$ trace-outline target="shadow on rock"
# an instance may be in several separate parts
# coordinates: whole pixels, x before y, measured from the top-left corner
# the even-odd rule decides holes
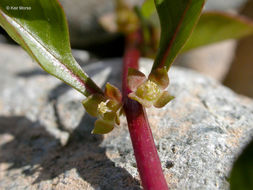
[[[34,178],[34,184],[47,180],[51,180],[63,174],[64,178],[72,177],[70,170],[75,169],[81,178],[91,184],[94,188],[99,186],[102,190],[109,189],[141,189],[139,186],[139,182],[130,175],[125,169],[118,167],[106,156],[105,149],[99,146],[103,140],[102,136],[90,135],[90,129],[80,130],[80,128],[85,128],[86,125],[91,126],[86,122],[92,122],[88,116],[85,116],[76,131],[72,134],[71,139],[67,146],[61,147],[59,141],[49,134],[39,123],[33,122],[24,117],[0,117],[0,135],[7,134],[13,137],[5,141],[1,138],[0,155],[0,163],[10,163],[9,171],[13,169],[20,169],[23,174],[27,176],[39,176]],[[82,134],[79,133],[83,130]],[[34,175],[36,173],[39,175]]]
[[[29,78],[36,76],[40,76],[40,75],[44,76],[45,75],[49,75],[48,73],[40,69],[36,69],[32,70],[24,71],[18,73],[17,75],[18,77]]]

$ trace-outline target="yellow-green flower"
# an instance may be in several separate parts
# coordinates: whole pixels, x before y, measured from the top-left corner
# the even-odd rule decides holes
[[[128,76],[128,84],[130,88],[133,92],[128,95],[129,97],[130,98],[137,101],[141,104],[146,107],[151,107],[152,105],[158,108],[165,106],[168,102],[172,100],[174,97],[169,94],[165,89],[169,84],[169,80],[166,69],[164,68],[159,68],[154,71],[150,74],[148,78],[142,73],[140,71],[133,69],[129,69]]]
[[[120,122],[119,118],[122,112],[121,95],[120,91],[115,87],[107,83],[106,86],[105,93],[104,95],[100,94],[93,94],[91,95],[86,99],[82,102],[84,107],[89,114],[93,116],[98,118],[95,123],[95,126],[92,132],[92,133],[97,134],[103,134],[108,133],[113,130],[113,129],[117,123],[119,126]]]

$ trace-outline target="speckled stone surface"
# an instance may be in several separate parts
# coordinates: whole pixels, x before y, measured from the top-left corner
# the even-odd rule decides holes
[[[7,190],[44,189],[75,190],[83,189],[92,190],[141,190],[140,183],[125,119],[122,117],[122,124],[114,129],[112,133],[103,136],[91,135],[94,119],[85,114],[81,104],[82,96],[56,79],[46,74],[19,48],[0,44],[0,189]],[[252,137],[253,131],[253,101],[237,94],[211,79],[190,70],[173,66],[169,74],[171,83],[169,87],[170,93],[177,97],[169,104],[160,110],[152,108],[147,111],[159,154],[167,181],[172,190],[192,190],[205,189],[210,190],[229,189],[228,178],[232,163],[240,151]],[[89,64],[83,64],[85,70],[102,86],[109,80],[112,84],[120,86],[121,71],[120,73],[121,58]],[[150,66],[151,60],[142,60],[143,69],[147,71]]]

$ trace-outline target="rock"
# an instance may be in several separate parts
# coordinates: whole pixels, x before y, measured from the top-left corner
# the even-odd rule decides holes
[[[236,47],[237,43],[235,40],[226,40],[226,41],[213,44],[198,48],[185,53],[181,55],[176,59],[175,64],[181,66],[192,69],[200,73],[213,78],[216,80],[221,81],[225,78],[228,71],[233,60]]]
[[[4,37],[5,36],[0,33],[0,43],[7,43],[7,39]],[[0,31],[1,32],[1,31]]]
[[[71,40],[72,45],[76,47],[86,47],[93,44],[100,44],[115,39],[117,35],[106,32],[100,25],[98,20],[105,15],[107,15],[114,12],[115,6],[115,1],[113,0],[107,1],[109,0],[71,0],[73,1],[65,0],[60,0],[66,13],[69,25]],[[233,10],[237,9],[244,4],[247,0],[232,0],[228,1],[212,0],[208,0],[206,4],[206,9],[211,10]],[[143,0],[129,0],[125,2],[132,4],[137,4],[142,5]]]
[[[238,45],[235,52],[235,57],[232,63],[227,75],[224,80],[224,84],[238,93],[241,94],[251,97],[253,97],[253,73],[252,75],[253,65],[252,63],[253,57],[252,51],[253,47],[253,37],[252,35],[250,36],[239,40]],[[245,6],[242,11],[242,14],[245,15],[251,19],[253,19],[253,11],[252,13],[253,5],[253,1],[248,1],[248,2]]]
[[[118,36],[117,35],[109,33],[104,30],[99,23],[99,18],[107,14],[114,12],[115,6],[115,1],[113,0],[107,1],[109,0],[71,0],[73,1],[65,0],[60,0],[66,14],[69,26],[70,32],[70,37],[72,45],[76,47],[86,47],[93,44],[100,44],[104,42],[108,42]],[[128,3],[134,4],[139,3],[143,0],[132,0]]]
[[[94,118],[89,117],[79,103],[83,98],[80,94],[64,85],[54,78],[42,72],[36,64],[32,62],[24,52],[18,48],[0,45],[0,137],[0,187],[7,190],[40,189],[64,189],[111,190],[118,189],[137,190],[141,188],[130,139],[127,128],[125,119],[122,117],[122,125],[114,129],[112,133],[102,136],[89,134],[93,126]],[[253,101],[237,94],[211,79],[203,76],[191,70],[177,67],[172,67],[170,74],[171,83],[168,90],[176,97],[170,104],[159,110],[152,108],[147,111],[166,178],[171,189],[229,189],[228,178],[232,163],[241,150],[252,137],[253,131]],[[108,79],[114,85],[120,86],[120,69],[121,59],[115,59],[96,63],[85,64],[84,68],[102,87]],[[143,58],[143,69],[147,71],[151,61]],[[66,140],[66,134],[70,135],[66,146],[62,146]]]
[[[113,10],[114,8],[113,1],[99,0],[88,0],[84,1],[80,0],[75,0],[71,1],[65,0],[60,0],[66,14],[69,26],[70,32],[70,37],[72,45],[77,46],[88,45],[93,43],[97,43],[103,40],[110,38],[110,34],[106,33],[98,23],[98,18],[104,14]]]
[[[55,87],[58,91],[67,87],[60,82],[60,81],[50,76],[45,72],[33,61],[29,57],[21,48],[15,46],[0,44],[1,59],[0,84],[0,110],[1,108],[0,114],[8,116],[13,115],[26,115],[27,118],[32,121],[36,121],[40,118],[41,123],[46,126],[50,126],[47,129],[54,133],[63,144],[67,141],[69,134],[63,131],[57,130],[58,126],[57,119],[54,112],[54,96],[58,95],[54,91]],[[84,51],[80,52],[80,51],[73,50],[74,54],[81,64],[85,64],[89,59],[88,53]],[[85,55],[87,60],[84,59]],[[82,62],[80,58],[80,57],[82,57]],[[54,93],[54,95],[50,94]]]
[[[213,44],[198,48],[191,51],[187,52],[182,55],[176,60],[176,64],[189,68],[193,69],[201,73],[211,77],[221,82],[225,79],[229,71],[231,65],[235,56],[235,52],[237,47],[237,40],[226,40],[226,41]],[[212,0],[207,0],[206,4],[204,9],[210,11],[216,10],[221,11],[233,12],[237,12],[246,4],[246,7],[250,7],[247,4],[247,0],[232,0],[228,1]],[[237,89],[243,88],[241,84],[246,82],[240,80],[244,77],[238,76],[237,78],[233,76],[229,72],[231,82],[226,83],[229,87],[233,87],[234,82],[238,86]],[[250,77],[245,77],[244,72],[238,72],[239,67],[233,70],[238,73],[242,73],[246,79]],[[249,43],[247,44],[253,44],[248,39],[244,41]],[[248,8],[248,12],[252,12],[252,8]],[[250,45],[245,48],[251,49]],[[243,91],[247,91],[245,87]],[[244,49],[242,52],[246,52]],[[246,95],[250,93],[245,93]],[[237,91],[240,92],[240,90]]]
[[[250,72],[246,76],[244,72],[238,72],[241,65],[241,63],[233,69],[230,68],[234,60],[236,51],[238,49],[236,40],[230,39],[232,40],[228,40],[201,47],[194,49],[179,56],[175,63],[175,64],[198,71],[199,72],[221,82],[226,78],[226,85],[240,92],[245,91],[244,95],[253,94],[246,92],[252,90],[251,88],[247,88],[248,86],[245,88],[241,85],[247,82],[251,84],[251,80],[245,81],[251,77]],[[247,4],[247,0],[233,0],[229,1],[211,0],[207,0],[205,6],[205,10],[212,11],[214,10],[230,12],[239,12],[241,8],[245,5],[248,10],[248,14],[244,11],[242,15],[246,15],[250,17],[249,13],[252,13],[252,9],[249,4],[253,1],[250,1]],[[250,45],[241,45],[246,47],[242,50],[241,49],[241,54],[250,54],[244,49],[251,50],[252,40],[249,38],[244,41]],[[227,83],[227,74],[229,74],[229,80]],[[246,78],[243,82],[241,78]],[[241,57],[250,57],[244,55]],[[244,90],[240,90],[241,87]],[[241,74],[242,76],[238,76]],[[237,75],[233,74],[236,73]],[[251,60],[251,58],[248,59]]]
[[[207,0],[206,4],[206,8],[209,10],[233,10],[238,9],[242,6],[248,1],[246,0],[232,0],[228,1],[214,0]]]

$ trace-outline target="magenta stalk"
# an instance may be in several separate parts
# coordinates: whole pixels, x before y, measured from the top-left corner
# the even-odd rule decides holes
[[[137,164],[137,166],[144,190],[167,190],[169,189],[162,171],[161,164],[156,148],[145,110],[142,105],[135,101],[128,98],[128,94],[132,91],[128,87],[127,80],[127,76],[128,68],[138,69],[138,62],[140,57],[140,53],[137,47],[140,40],[139,33],[135,33],[128,36],[127,42],[128,42],[125,52],[123,63],[123,75],[122,84],[123,94],[124,110],[126,115],[127,121],[132,143]]]

